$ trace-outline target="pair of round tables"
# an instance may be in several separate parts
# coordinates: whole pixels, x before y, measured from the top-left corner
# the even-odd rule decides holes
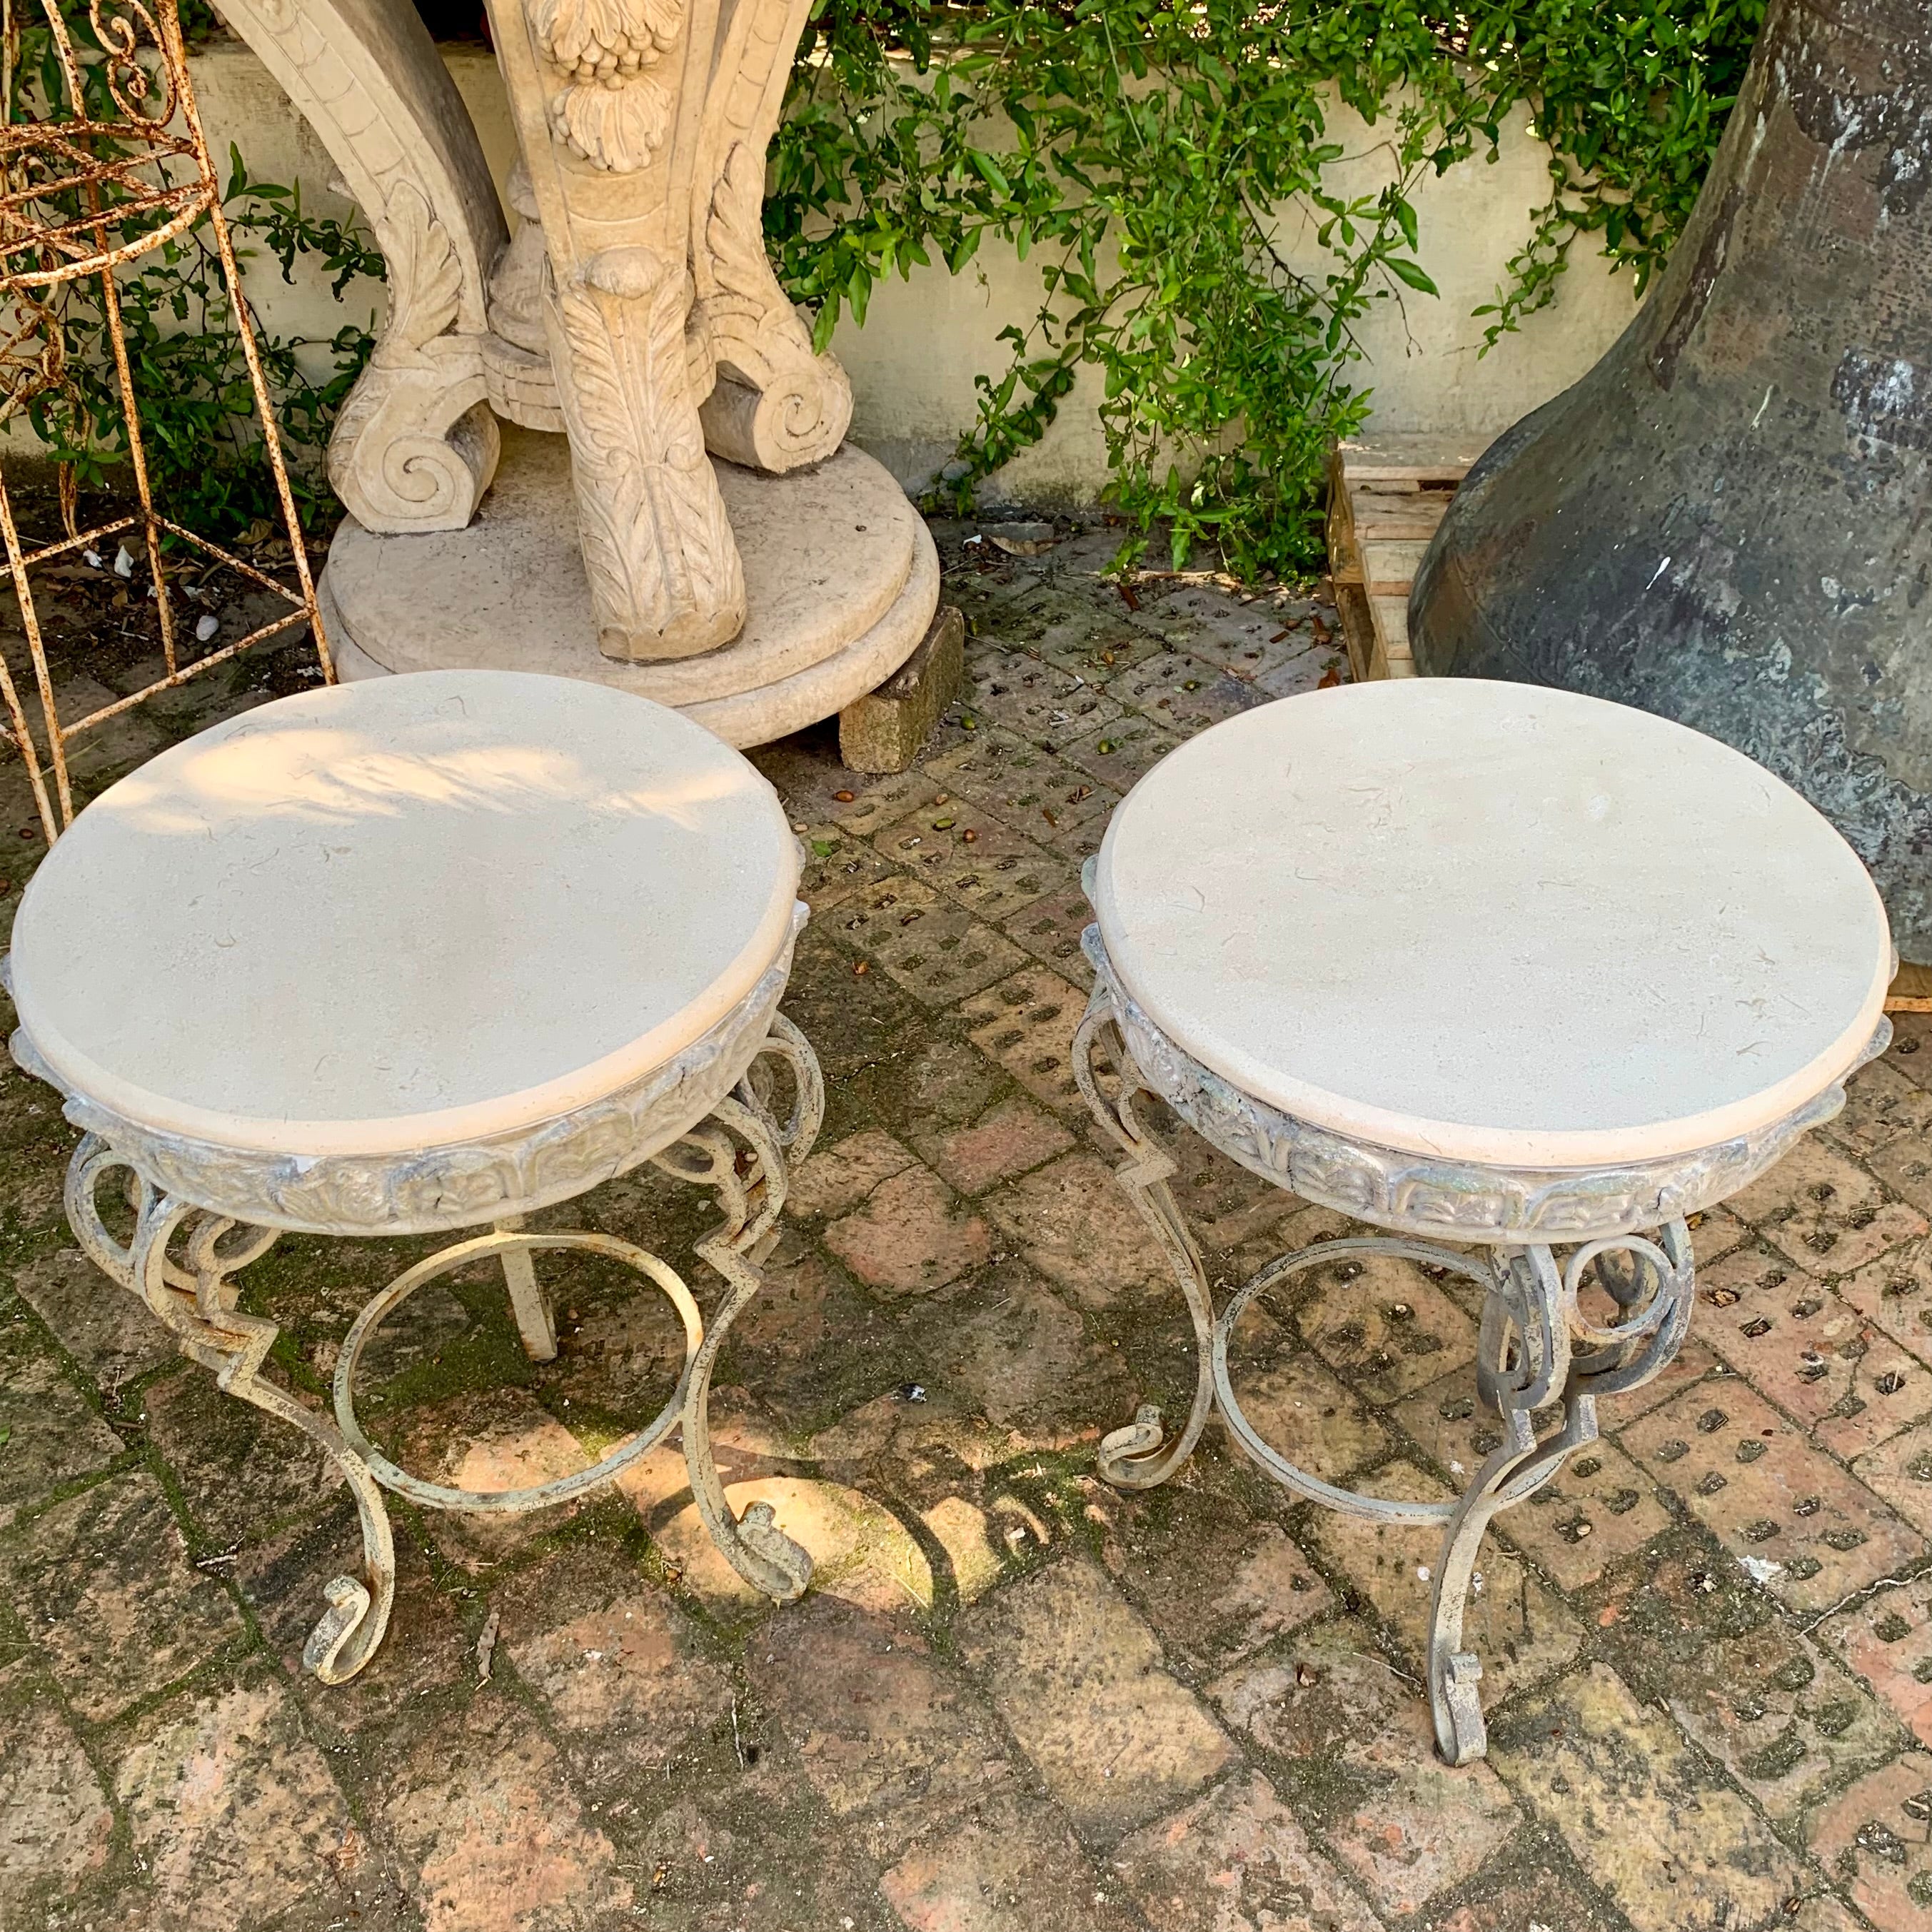
[[[754,1586],[782,1601],[806,1587],[811,1562],[762,1504],[734,1515],[711,1458],[706,1413],[718,1349],[758,1285],[791,1172],[813,1144],[824,1092],[809,1042],[778,1011],[800,925],[798,849],[772,790],[747,761],[674,711],[592,686],[513,673],[428,673],[328,689],[265,705],[161,754],[83,812],[24,895],[9,965],[19,1064],[59,1088],[79,1127],[66,1208],[81,1246],[234,1394],[308,1433],[344,1472],[362,1516],[363,1574],[333,1582],[305,1660],[328,1682],[361,1670],[382,1639],[394,1585],[385,1488],[433,1508],[536,1508],[598,1486],[679,1430],[695,1502],[722,1552]],[[1842,1081],[1889,1036],[1882,1003],[1894,963],[1882,906],[1856,856],[1798,796],[1735,752],[1642,712],[1534,687],[1446,680],[1340,688],[1242,713],[1183,746],[1134,788],[1087,872],[1095,992],[1075,1042],[1081,1090],[1124,1156],[1117,1177],[1171,1261],[1198,1344],[1196,1386],[1186,1423],[1170,1436],[1152,1407],[1102,1441],[1101,1473],[1127,1489],[1165,1481],[1190,1454],[1214,1408],[1261,1467],[1292,1492],[1363,1516],[1442,1526],[1427,1663],[1438,1744],[1454,1763],[1483,1753],[1479,1661],[1461,1645],[1462,1610],[1484,1528],[1596,1436],[1596,1402],[1659,1373],[1683,1340],[1694,1296],[1688,1216],[1742,1186],[1842,1103]],[[668,1298],[685,1330],[684,1366],[665,1406],[592,1468],[538,1487],[479,1495],[413,1477],[372,1443],[356,1415],[356,1372],[376,1326],[426,1282],[494,1257],[527,1353],[548,1360],[558,1344],[535,1256],[575,1249],[624,1262]],[[1252,1300],[1310,1267],[1367,1252],[1447,1268],[1483,1291],[1478,1385],[1504,1436],[1455,1504],[1392,1502],[1342,1490],[1294,1466],[1256,1432],[1232,1384],[1229,1337]],[[275,1324],[245,1307],[237,1276],[281,1233],[462,1235],[383,1288],[356,1318],[335,1367],[332,1417],[310,1410],[264,1370]],[[1216,1310],[1144,1106],[1150,1095],[1244,1167],[1375,1228],[1271,1262]],[[710,1319],[668,1261],[612,1236],[524,1221],[646,1161],[716,1194],[722,1219],[695,1249],[725,1284]]]

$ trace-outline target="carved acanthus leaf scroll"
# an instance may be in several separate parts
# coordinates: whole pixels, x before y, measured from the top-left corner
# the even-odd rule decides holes
[[[686,22],[685,0],[532,0],[529,17],[538,46],[568,83],[549,99],[548,113],[552,134],[580,158],[605,171],[627,174],[644,169],[665,144],[676,118],[678,106],[670,87],[645,72],[674,49]]]
[[[418,188],[406,183],[398,186],[380,215],[381,236],[391,294],[388,323],[372,360],[405,361],[454,324],[462,290],[462,268],[451,238]]]
[[[389,269],[392,304],[388,326],[338,416],[328,449],[328,476],[338,496],[364,527],[381,532],[464,528],[496,467],[500,443],[496,421],[488,406],[478,338],[452,334],[464,289],[463,264],[452,238],[420,188],[406,181],[395,186],[375,222]]]
[[[586,82],[637,71],[670,50],[682,31],[686,15],[685,0],[535,0],[531,9],[532,24],[548,55],[557,64]]]
[[[732,146],[713,194],[698,250],[700,285],[710,283],[699,310],[718,364],[718,383],[702,412],[707,441],[718,454],[776,474],[824,460],[837,450],[849,425],[853,403],[849,382],[834,357],[814,353],[808,332],[777,284],[766,253],[762,226],[764,169],[762,150],[747,139]]]
[[[640,75],[615,85],[600,82],[572,85],[554,97],[550,110],[553,134],[582,158],[605,170],[618,173],[633,173],[646,166],[663,145],[670,132],[676,110],[669,91],[653,79]]]
[[[338,418],[328,458],[331,483],[356,518],[375,532],[410,532],[463,528],[494,474],[499,446],[495,421],[484,406],[484,281],[506,236],[502,215],[476,135],[446,70],[413,8],[371,7],[359,0],[224,0],[222,11],[313,125],[372,225],[388,264],[389,313],[374,355]]]
[[[646,248],[605,250],[566,283],[553,280],[546,293],[554,365],[569,373],[559,388],[572,444],[583,542],[602,650],[615,658],[646,659],[688,655],[730,640],[742,625],[746,608],[742,566],[704,446],[691,387],[684,328],[690,287],[681,263],[674,266]]]

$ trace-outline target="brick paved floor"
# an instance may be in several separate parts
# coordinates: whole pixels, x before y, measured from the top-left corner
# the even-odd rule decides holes
[[[1094,1479],[1094,1442],[1144,1397],[1182,1402],[1186,1326],[1072,1093],[1066,1053],[1084,994],[1077,872],[1122,790],[1184,734],[1336,673],[1324,613],[1185,580],[1107,585],[1103,534],[1017,559],[944,529],[950,591],[972,620],[970,692],[914,773],[870,782],[841,771],[823,734],[759,754],[811,843],[812,905],[789,1004],[824,1057],[831,1102],[763,1298],[725,1352],[717,1433],[736,1502],[766,1496],[820,1562],[813,1592],[784,1610],[752,1600],[703,1540],[675,1456],[660,1453],[602,1501],[502,1526],[396,1510],[402,1586],[388,1644],[356,1683],[321,1689],[297,1668],[321,1586],[356,1550],[346,1497],[316,1457],[174,1358],[145,1314],[76,1256],[58,1217],[69,1132],[45,1089],[8,1072],[0,1105],[0,1926],[26,1928],[432,1928],[448,1932],[565,1932],[634,1925],[699,1932],[1740,1932],[1932,1925],[1932,1028],[1909,1020],[1838,1121],[1698,1231],[1702,1280],[1694,1340],[1666,1379],[1608,1411],[1609,1438],[1492,1536],[1474,1616],[1495,1747],[1487,1764],[1451,1772],[1433,1759],[1418,1676],[1430,1542],[1294,1507],[1210,1434],[1167,1490],[1125,1498]],[[385,1346],[373,1426],[418,1470],[486,1487],[580,1466],[662,1401],[676,1346],[666,1311],[589,1267],[558,1280],[563,1352],[542,1370],[518,1355],[501,1294],[480,1276],[418,1297]],[[1467,1295],[1395,1268],[1307,1280],[1250,1321],[1240,1370],[1251,1412],[1302,1460],[1390,1494],[1438,1496],[1484,1450]],[[428,1246],[286,1240],[253,1272],[254,1305],[285,1324],[282,1372],[316,1400],[360,1300]],[[1182,1172],[1218,1280],[1336,1226],[1193,1145]],[[280,680],[286,658],[124,721],[90,754],[93,782]],[[634,1178],[564,1211],[686,1257],[703,1207]],[[0,830],[26,823],[17,788],[0,794]]]

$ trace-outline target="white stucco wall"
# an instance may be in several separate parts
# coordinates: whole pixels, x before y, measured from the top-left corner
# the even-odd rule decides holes
[[[1494,295],[1508,259],[1526,238],[1528,211],[1548,195],[1547,155],[1520,112],[1506,128],[1496,163],[1474,160],[1416,188],[1422,262],[1442,292],[1438,300],[1406,292],[1402,306],[1382,302],[1356,331],[1369,356],[1358,377],[1375,392],[1370,433],[1447,433],[1484,441],[1580,376],[1621,332],[1632,314],[1631,280],[1581,248],[1555,304],[1480,360],[1481,325],[1470,312]],[[856,402],[852,436],[910,483],[925,480],[974,418],[974,376],[1004,368],[1001,328],[1028,321],[1038,303],[1037,266],[989,244],[959,278],[938,266],[877,288],[863,328],[842,318],[832,346],[853,378]],[[327,153],[254,56],[238,44],[220,44],[195,57],[194,81],[212,146],[225,171],[229,142],[237,143],[256,179],[302,182],[304,202],[320,212],[344,212]],[[1094,406],[1098,385],[1083,378],[1046,439],[1010,465],[994,487],[1012,500],[1090,502],[1106,480],[1105,446]],[[507,105],[493,58],[481,49],[450,47],[444,56],[470,111],[500,188],[516,152]],[[343,319],[319,273],[284,284],[278,265],[266,260],[250,274],[250,290],[269,328],[282,334],[332,335]],[[1338,105],[1330,125],[1348,154],[1334,175],[1339,190],[1372,193],[1391,171],[1380,135]],[[1311,222],[1289,210],[1280,232],[1291,260],[1317,265]],[[358,320],[380,290],[352,290]]]

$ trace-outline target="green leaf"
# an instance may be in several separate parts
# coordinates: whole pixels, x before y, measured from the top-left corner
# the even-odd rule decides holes
[[[1437,286],[1418,263],[1406,258],[1392,256],[1385,259],[1384,266],[1400,280],[1410,287],[1424,293],[1432,296],[1440,294]]]

